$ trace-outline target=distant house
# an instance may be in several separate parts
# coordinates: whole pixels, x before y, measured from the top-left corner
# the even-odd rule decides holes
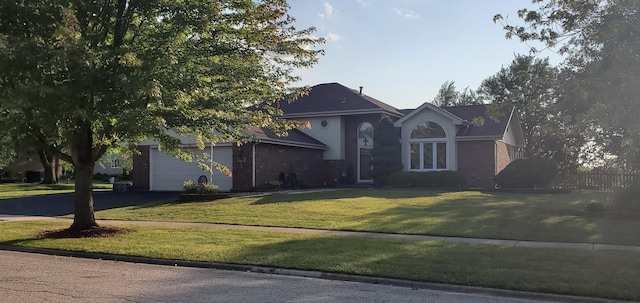
[[[134,156],[133,180],[135,188],[152,191],[181,190],[183,182],[188,179],[196,180],[200,175],[208,176],[223,190],[247,190],[268,182],[293,177],[310,186],[332,186],[342,183],[371,183],[370,172],[371,151],[376,128],[382,115],[390,116],[399,130],[402,152],[401,156],[405,171],[455,170],[465,175],[467,187],[493,187],[495,175],[516,157],[516,150],[522,147],[524,141],[518,116],[515,110],[509,116],[497,122],[487,117],[485,105],[440,108],[427,102],[415,110],[401,110],[337,83],[329,83],[313,86],[308,95],[302,97],[293,103],[281,102],[280,107],[284,113],[284,118],[308,121],[311,128],[293,130],[285,137],[279,137],[269,130],[256,127],[245,130],[245,134],[255,139],[239,146],[234,143],[217,144],[204,150],[197,149],[195,138],[180,138],[185,149],[198,153],[211,153],[214,160],[230,169],[232,174],[230,178],[217,171],[211,175],[201,170],[198,164],[185,162],[160,151],[156,142],[149,140],[138,146],[139,155]],[[474,119],[485,123],[470,123]]]

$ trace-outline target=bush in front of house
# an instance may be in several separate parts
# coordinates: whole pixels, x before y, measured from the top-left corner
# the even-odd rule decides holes
[[[538,188],[548,186],[553,180],[557,172],[557,166],[553,161],[543,158],[526,158],[515,160],[505,167],[496,177],[496,183],[501,188]]]
[[[453,171],[430,171],[428,172],[398,172],[388,177],[388,185],[395,188],[462,188],[465,184],[465,180],[463,176],[457,172]]]
[[[183,185],[184,191],[189,194],[216,194],[218,191],[218,186],[212,183],[206,182],[208,183],[202,183],[202,184],[195,182],[192,180],[188,180],[183,183]]]
[[[284,184],[282,181],[278,180],[274,180],[272,181],[266,182],[263,187],[267,190],[279,190],[283,189],[284,185]]]
[[[391,118],[387,115],[383,115],[375,132],[374,140],[374,147],[371,151],[372,158],[370,163],[373,167],[370,173],[371,178],[372,178],[377,186],[384,186],[388,185],[388,177],[402,170],[403,166],[401,160],[401,147],[399,143],[399,136]]]

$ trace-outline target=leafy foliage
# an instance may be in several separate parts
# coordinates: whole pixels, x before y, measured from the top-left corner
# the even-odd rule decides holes
[[[550,160],[542,158],[525,158],[521,159],[517,159],[505,167],[496,177],[496,183],[502,188],[535,188],[544,187],[550,184],[553,180],[557,172],[557,165]]]
[[[202,184],[194,182],[193,180],[188,180],[183,183],[184,192],[192,194],[216,194],[218,191],[219,187],[216,185],[212,183],[207,182]]]
[[[400,188],[463,188],[465,184],[465,178],[457,172],[453,171],[430,171],[428,172],[399,172],[394,174],[388,178],[388,182],[391,187]]]
[[[159,138],[162,149],[188,159],[179,149],[179,140],[167,133],[169,129],[180,135],[195,135],[202,148],[206,142],[243,140],[241,130],[248,126],[270,127],[280,134],[297,126],[296,122],[273,118],[279,113],[275,100],[291,100],[305,92],[305,88],[290,88],[298,78],[292,74],[292,69],[312,66],[322,52],[313,48],[324,40],[312,37],[313,28],[298,30],[293,25],[295,20],[287,12],[289,8],[286,0],[226,0],[210,1],[122,0],[112,1],[34,0],[0,1],[0,120],[21,125],[29,121],[25,131],[61,159],[74,165],[76,185],[76,209],[73,227],[84,228],[95,226],[90,184],[93,166],[110,148],[124,143],[133,144],[149,137]]]
[[[457,91],[454,81],[445,81],[441,86],[436,97],[432,100],[432,104],[441,107],[456,106],[460,106],[482,104],[484,100],[479,96],[477,92],[472,90],[468,86],[462,91]]]
[[[638,100],[640,93],[640,59],[637,55],[640,51],[640,9],[637,0],[534,0],[540,5],[538,10],[520,10],[518,14],[526,24],[522,26],[504,25],[508,37],[517,37],[524,41],[541,41],[548,47],[558,47],[559,52],[566,56],[565,68],[562,81],[564,98],[561,104],[576,122],[576,133],[580,133],[589,141],[604,149],[605,153],[616,155],[624,165],[638,169],[640,165],[640,124],[637,117],[640,116],[640,104]],[[494,20],[501,21],[503,16],[495,15]]]
[[[370,175],[378,186],[383,186],[387,185],[387,178],[391,175],[402,170],[401,155],[401,145],[400,147],[398,132],[389,116],[383,115],[375,131],[374,142],[374,147],[371,152],[372,156],[371,164],[373,168]]]
[[[572,121],[558,105],[562,96],[558,86],[560,73],[557,68],[551,66],[548,59],[537,59],[531,56],[518,55],[507,68],[502,68],[499,72],[483,81],[479,89],[480,95],[491,104],[488,108],[489,114],[494,120],[507,119],[515,104],[520,118],[525,141],[524,157],[541,157],[551,159],[565,169],[574,170],[577,164],[579,148],[583,142],[580,134],[571,133]]]

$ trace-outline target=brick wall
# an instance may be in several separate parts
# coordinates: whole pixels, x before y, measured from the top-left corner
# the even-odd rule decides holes
[[[287,175],[295,173],[300,181],[312,187],[320,187],[324,185],[324,180],[323,175],[324,170],[323,151],[321,150],[261,143],[255,145],[256,153],[256,187],[271,181],[278,180],[281,172]],[[252,143],[247,143],[239,147],[234,147],[233,182],[233,188],[236,190],[248,190],[253,188],[253,166]],[[238,162],[239,157],[244,158],[244,162]]]
[[[506,143],[498,141],[497,143],[496,141],[496,158],[497,162],[496,169],[496,174],[497,174],[507,166],[512,160],[510,157],[508,149],[508,145]]]
[[[148,191],[150,186],[149,182],[150,180],[150,165],[149,167],[150,146],[138,146],[136,147],[140,154],[133,154],[133,169],[132,174],[133,184],[133,188],[137,190],[141,190]]]
[[[249,190],[253,187],[252,166],[253,165],[252,146],[253,143],[249,142],[238,146],[234,144],[232,153],[233,161],[232,175],[233,181],[233,186],[232,184],[234,190]]]
[[[464,176],[466,181],[466,187],[472,187],[493,188],[495,184],[494,180],[496,167],[495,162],[495,141],[463,141],[457,143],[457,165],[458,172]]]

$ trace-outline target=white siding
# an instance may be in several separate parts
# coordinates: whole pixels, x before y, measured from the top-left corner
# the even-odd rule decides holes
[[[192,162],[187,162],[176,158],[164,152],[152,147],[150,150],[150,191],[183,191],[183,182],[187,180],[192,180],[196,182],[200,175],[205,175],[211,182],[210,173],[200,169],[196,161]],[[227,146],[214,148],[214,160],[232,170],[232,148]],[[229,191],[232,187],[232,178],[228,178],[221,172],[214,169],[213,174],[213,183],[219,186],[220,191]],[[202,150],[195,148],[188,148],[187,150],[195,154],[210,153],[210,149],[206,148]]]
[[[306,128],[298,129],[302,132],[327,145],[330,148],[324,152],[323,157],[324,160],[341,160],[345,159],[345,140],[344,136],[345,132],[344,125],[344,120],[339,116],[332,116],[328,117],[313,117],[301,119],[299,120],[310,122],[311,128]],[[323,128],[321,124],[323,120],[326,120],[328,124]]]

